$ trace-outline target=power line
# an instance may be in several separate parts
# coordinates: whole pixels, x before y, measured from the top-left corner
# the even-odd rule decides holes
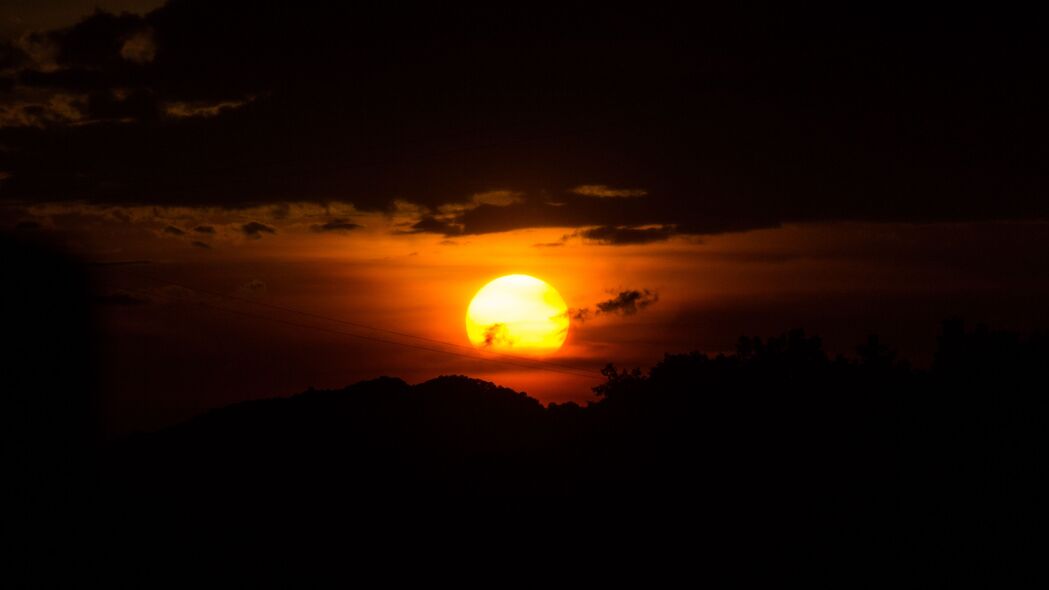
[[[471,353],[476,352],[474,348],[436,339],[369,325],[288,307],[223,293],[197,287],[158,277],[127,270],[126,274],[130,274],[145,279],[190,290],[195,292],[294,314],[362,329],[370,330],[400,337],[413,339],[467,351]],[[490,354],[516,361],[528,363],[532,365],[545,365],[576,372],[581,372],[600,375],[599,371],[581,368],[548,360],[534,359],[506,353],[492,352]],[[486,358],[471,354],[475,358]]]
[[[488,358],[476,355],[434,348],[411,343],[401,342],[313,325],[295,322],[287,320],[209,304],[197,300],[196,305],[211,309],[254,319],[259,319],[300,328],[312,329],[323,332],[393,345],[406,347],[424,351],[519,367],[559,373],[587,379],[593,379],[595,375],[574,370],[565,370],[548,366],[542,366],[541,361],[529,362],[519,362],[512,360],[500,358]],[[145,289],[129,288],[123,290],[153,296],[159,294]],[[173,296],[160,293],[162,297],[177,299]]]

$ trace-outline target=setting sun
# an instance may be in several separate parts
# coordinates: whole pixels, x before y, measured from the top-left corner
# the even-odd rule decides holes
[[[567,305],[558,292],[544,281],[527,275],[516,274],[501,277],[490,282],[480,289],[470,303],[466,317],[467,334],[474,346],[488,350],[529,354],[550,354],[560,349],[566,338],[569,325]]]

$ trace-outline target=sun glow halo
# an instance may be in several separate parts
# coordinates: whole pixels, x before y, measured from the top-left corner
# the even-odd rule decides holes
[[[466,316],[467,334],[472,344],[481,349],[518,354],[546,355],[558,351],[566,339],[569,326],[568,308],[564,300],[554,288],[542,280],[527,275],[515,274],[494,279],[479,290],[470,303]]]

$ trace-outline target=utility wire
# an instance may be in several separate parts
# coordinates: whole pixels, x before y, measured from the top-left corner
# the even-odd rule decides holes
[[[279,305],[258,301],[243,297],[218,292],[193,286],[170,280],[133,271],[127,270],[125,274],[130,274],[144,279],[190,290],[199,293],[267,308],[311,318],[340,324],[357,328],[370,330],[400,337],[413,339],[467,351],[471,353],[475,352],[474,348],[454,343],[351,321]],[[601,372],[552,361],[539,359],[534,359],[506,353],[492,352],[490,354],[516,361],[528,363],[534,365],[545,365],[572,371],[600,375]],[[471,354],[474,358],[486,358],[481,357]]]
[[[424,351],[525,368],[554,372],[592,380],[596,373],[584,373],[579,370],[566,370],[548,366],[542,366],[541,362],[520,362],[503,358],[489,358],[472,354],[455,352],[416,344],[397,341],[339,330],[272,317],[210,304],[196,300],[195,304],[202,307],[244,317],[263,320],[295,327],[316,330],[322,332],[410,348]],[[153,296],[159,293],[144,289],[126,288],[122,290]],[[164,297],[174,300],[178,298],[165,294],[159,294]]]

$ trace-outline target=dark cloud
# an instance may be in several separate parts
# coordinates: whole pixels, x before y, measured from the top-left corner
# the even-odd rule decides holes
[[[698,20],[566,9],[555,19],[509,7],[468,17],[437,7],[409,13],[387,6],[344,7],[308,2],[291,10],[238,0],[177,0],[144,15],[95,13],[72,27],[39,33],[29,41],[54,50],[37,55],[9,41],[1,52],[0,143],[11,148],[1,198],[28,201],[79,200],[91,202],[239,207],[302,201],[351,202],[360,210],[389,210],[396,199],[410,201],[430,211],[407,230],[453,236],[535,227],[606,228],[607,243],[641,243],[661,236],[643,226],[696,235],[826,220],[925,221],[1042,218],[1049,216],[1047,87],[1038,72],[1047,52],[1041,31],[998,22],[992,13],[948,25],[941,15],[851,19],[835,15],[714,15]],[[495,188],[523,194],[518,203],[484,204],[449,216],[436,212]]]
[[[577,234],[604,244],[648,243],[665,240],[676,234],[698,235],[774,227],[781,224],[771,209],[757,214],[752,210],[734,211],[737,203],[712,199],[689,201],[664,195],[641,198],[606,197],[566,194],[555,199],[536,199],[503,205],[486,204],[467,210],[445,221],[423,219],[417,230],[449,235],[490,233],[533,227],[574,227],[599,226]]]
[[[23,231],[39,230],[41,226],[39,222],[28,220],[24,221],[20,221],[15,225],[15,229]]]
[[[587,225],[625,225],[635,223],[647,223],[654,214],[651,209],[643,205],[644,201],[637,199],[606,198],[571,196],[565,200],[555,203],[535,199],[524,202],[501,205],[484,204],[464,212],[455,219],[456,225],[433,226],[429,231],[438,230],[443,227],[461,227],[461,234],[475,234],[514,230],[525,227],[577,227]]]
[[[207,243],[200,241],[193,241],[192,244],[195,247],[203,249],[211,249],[211,246]]]
[[[157,46],[154,33],[149,27],[144,27],[127,37],[124,41],[121,47],[120,54],[125,60],[136,63],[143,64],[151,62],[155,59]]]
[[[322,224],[311,225],[311,229],[316,232],[341,232],[350,231],[361,228],[362,226],[344,219],[336,219]]]
[[[606,301],[596,304],[598,313],[605,314],[632,315],[658,301],[658,294],[647,289],[642,290],[634,290],[622,291],[615,297]]]
[[[484,337],[483,346],[487,348],[496,345],[508,345],[512,344],[505,324],[499,323],[495,323],[486,327],[484,331]]]
[[[570,309],[568,312],[571,319],[578,322],[584,322],[596,316],[605,315],[618,315],[622,316],[633,315],[657,302],[659,298],[658,293],[647,289],[641,290],[631,290],[621,291],[613,298],[600,302],[595,305],[596,310],[592,310],[588,307]]]
[[[207,235],[213,235],[216,233],[213,226],[203,225],[194,227],[193,230],[194,232]]]
[[[407,230],[400,232],[409,234],[414,233],[433,233],[442,234],[446,236],[453,236],[463,234],[461,227],[439,219],[430,215],[424,215]]]
[[[578,235],[587,240],[595,241],[602,244],[619,245],[645,244],[667,240],[676,233],[676,228],[672,226],[665,226],[642,228],[605,226],[578,231]]]
[[[643,189],[628,189],[611,187],[604,185],[584,185],[573,188],[571,192],[582,195],[601,197],[642,197],[647,195],[647,191]]]
[[[144,20],[141,16],[129,13],[113,14],[100,10],[96,11],[71,27],[44,33],[35,33],[40,40],[50,42],[57,50],[56,61],[59,66],[96,68],[119,67],[126,61],[121,55],[121,49],[128,38],[144,28]]]
[[[169,225],[163,229],[164,233],[165,233],[177,236],[183,236],[186,232],[174,226]]]
[[[242,225],[241,230],[248,237],[254,239],[260,239],[263,233],[276,234],[276,229],[256,221],[253,221]]]

